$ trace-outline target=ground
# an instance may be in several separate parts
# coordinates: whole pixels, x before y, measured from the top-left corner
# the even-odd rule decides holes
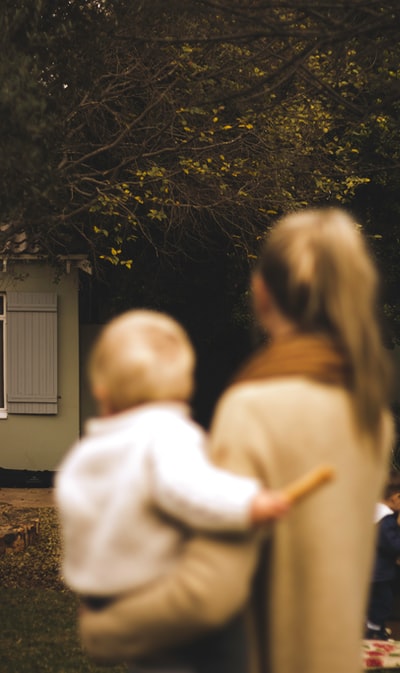
[[[29,508],[54,506],[53,489],[49,488],[0,488],[0,503],[6,503],[14,506],[15,507],[22,508],[26,507]]]
[[[41,508],[48,508],[54,506],[53,490],[33,488],[28,489],[0,488],[0,556],[13,551],[22,551],[35,542],[39,533]]]

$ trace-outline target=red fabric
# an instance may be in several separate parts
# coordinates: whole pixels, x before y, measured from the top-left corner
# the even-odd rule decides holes
[[[385,671],[390,671],[400,669],[400,641],[394,641],[388,642],[384,641],[364,640],[362,652],[364,670],[372,670],[377,669]]]

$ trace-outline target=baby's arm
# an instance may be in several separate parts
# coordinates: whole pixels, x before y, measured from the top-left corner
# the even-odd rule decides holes
[[[147,585],[141,590],[126,594],[101,610],[81,609],[79,621],[82,644],[89,655],[99,663],[107,665],[127,661],[136,661],[143,659],[163,658],[167,650],[171,655],[171,648],[178,646],[213,629],[220,628],[241,609],[250,593],[253,574],[257,560],[260,541],[257,536],[239,536],[222,540],[217,537],[194,536],[185,546],[178,565],[158,580]]]
[[[190,428],[168,439],[164,438],[152,449],[151,462],[153,493],[156,503],[162,510],[197,530],[210,531],[248,531],[253,523],[260,523],[280,516],[289,508],[289,500],[281,492],[262,490],[256,479],[238,476],[216,467],[208,460],[205,452],[201,433]]]

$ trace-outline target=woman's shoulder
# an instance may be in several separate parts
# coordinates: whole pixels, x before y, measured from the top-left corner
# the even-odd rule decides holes
[[[263,428],[286,424],[288,419],[297,427],[301,426],[305,418],[318,418],[320,422],[332,423],[335,418],[341,418],[343,422],[351,422],[353,407],[351,395],[342,387],[323,384],[304,378],[287,377],[262,381],[241,383],[230,387],[222,396],[215,410],[214,422],[220,425],[232,424],[236,427],[246,427],[258,425]]]
[[[319,399],[336,397],[343,398],[348,396],[347,391],[342,387],[321,383],[308,378],[297,376],[270,378],[258,381],[240,382],[229,387],[222,396],[219,404],[228,405],[242,404],[248,402],[256,401],[260,399],[264,401],[267,399],[279,401],[282,396],[289,400],[293,395],[299,402],[304,398],[308,398],[318,397]]]

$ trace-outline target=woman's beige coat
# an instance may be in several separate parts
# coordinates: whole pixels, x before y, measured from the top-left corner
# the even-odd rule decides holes
[[[285,518],[275,525],[267,543],[260,545],[260,537],[215,539],[195,537],[189,544],[176,573],[134,595],[118,601],[102,612],[82,614],[81,635],[89,654],[100,660],[140,659],[222,623],[241,608],[248,598],[253,627],[249,633],[254,671],[278,673],[359,673],[361,669],[361,640],[374,547],[373,510],[384,485],[392,439],[392,425],[389,415],[384,420],[381,437],[377,440],[361,435],[355,423],[350,395],[340,387],[319,384],[300,378],[287,378],[236,385],[225,394],[218,405],[211,433],[211,452],[216,463],[238,473],[255,476],[271,488],[279,488],[321,463],[333,463],[337,472],[336,480],[293,507]]]

